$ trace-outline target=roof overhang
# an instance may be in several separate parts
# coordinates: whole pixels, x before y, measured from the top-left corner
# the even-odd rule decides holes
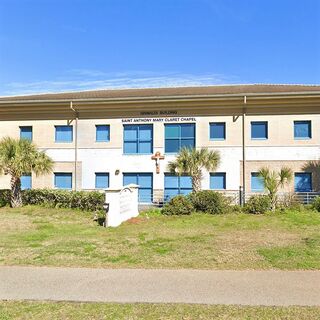
[[[41,100],[34,100],[0,101],[0,120],[37,120],[70,119],[74,118],[74,111],[69,107],[72,101],[73,107],[77,112],[80,119],[116,118],[143,117],[155,117],[175,114],[178,116],[199,116],[222,115],[230,115],[235,116],[240,115],[244,112],[248,115],[309,114],[320,114],[320,92],[296,92],[292,93],[260,94],[199,95],[148,97],[120,98],[114,98]]]

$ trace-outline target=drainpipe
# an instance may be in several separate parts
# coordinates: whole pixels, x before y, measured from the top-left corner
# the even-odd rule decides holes
[[[77,111],[76,110],[73,106],[73,102],[71,100],[70,104],[70,108],[75,112],[75,137],[74,156],[74,175],[75,173],[74,182],[74,190],[77,191],[77,171],[78,153],[78,120],[79,116]]]
[[[243,206],[245,204],[246,186],[246,139],[245,131],[246,127],[245,124],[246,124],[245,120],[246,116],[246,110],[247,98],[245,95],[243,98],[243,103],[242,122],[242,172],[243,174],[242,179],[242,183],[243,197],[242,202]]]

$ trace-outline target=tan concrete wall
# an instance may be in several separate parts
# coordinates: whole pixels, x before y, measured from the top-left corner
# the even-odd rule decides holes
[[[308,161],[310,160],[302,161],[298,161],[292,160],[288,161],[282,160],[284,161],[252,161],[248,160],[250,161],[246,161],[246,188],[247,192],[251,192],[251,172],[258,172],[262,167],[266,167],[279,173],[282,167],[288,167],[292,169],[293,173],[304,172],[312,172],[312,186],[313,190],[319,192],[320,190],[320,161]],[[290,184],[288,184],[285,188],[279,191],[286,191],[294,192],[294,177]],[[241,166],[241,170],[240,185],[241,185],[243,173],[242,168],[242,163]]]

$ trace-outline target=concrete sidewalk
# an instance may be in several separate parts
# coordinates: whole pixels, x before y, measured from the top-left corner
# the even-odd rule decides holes
[[[0,267],[0,300],[19,300],[28,299],[35,300],[115,302],[128,303],[140,302],[155,303],[184,303],[217,304],[258,305],[275,306],[287,306],[292,305],[311,306],[320,305],[320,271],[216,271],[194,270],[173,270],[113,269],[59,268],[35,267]]]

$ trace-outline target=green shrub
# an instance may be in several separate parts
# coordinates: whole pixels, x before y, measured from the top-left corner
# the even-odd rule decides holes
[[[265,213],[271,209],[272,205],[270,197],[266,195],[254,195],[253,197],[252,195],[245,205],[245,210],[247,213],[256,214],[261,214]]]
[[[22,193],[23,204],[39,205],[58,208],[73,208],[88,211],[97,211],[102,210],[105,196],[104,194],[97,191],[69,191],[65,190],[45,189],[31,189],[25,190]]]
[[[169,202],[165,204],[162,210],[162,213],[166,215],[190,215],[193,211],[194,209],[192,204],[189,198],[185,196],[179,195],[177,196],[172,198]]]
[[[312,204],[312,208],[318,211],[319,213],[320,211],[320,196],[319,196],[315,198]]]
[[[202,212],[210,214],[220,214],[228,212],[230,209],[230,203],[229,199],[222,194],[221,193],[210,190],[202,190],[204,191],[195,192],[190,194],[189,197],[196,211]]]
[[[0,207],[3,207],[7,205],[10,205],[10,201],[11,191],[7,189],[1,189],[0,192]]]

